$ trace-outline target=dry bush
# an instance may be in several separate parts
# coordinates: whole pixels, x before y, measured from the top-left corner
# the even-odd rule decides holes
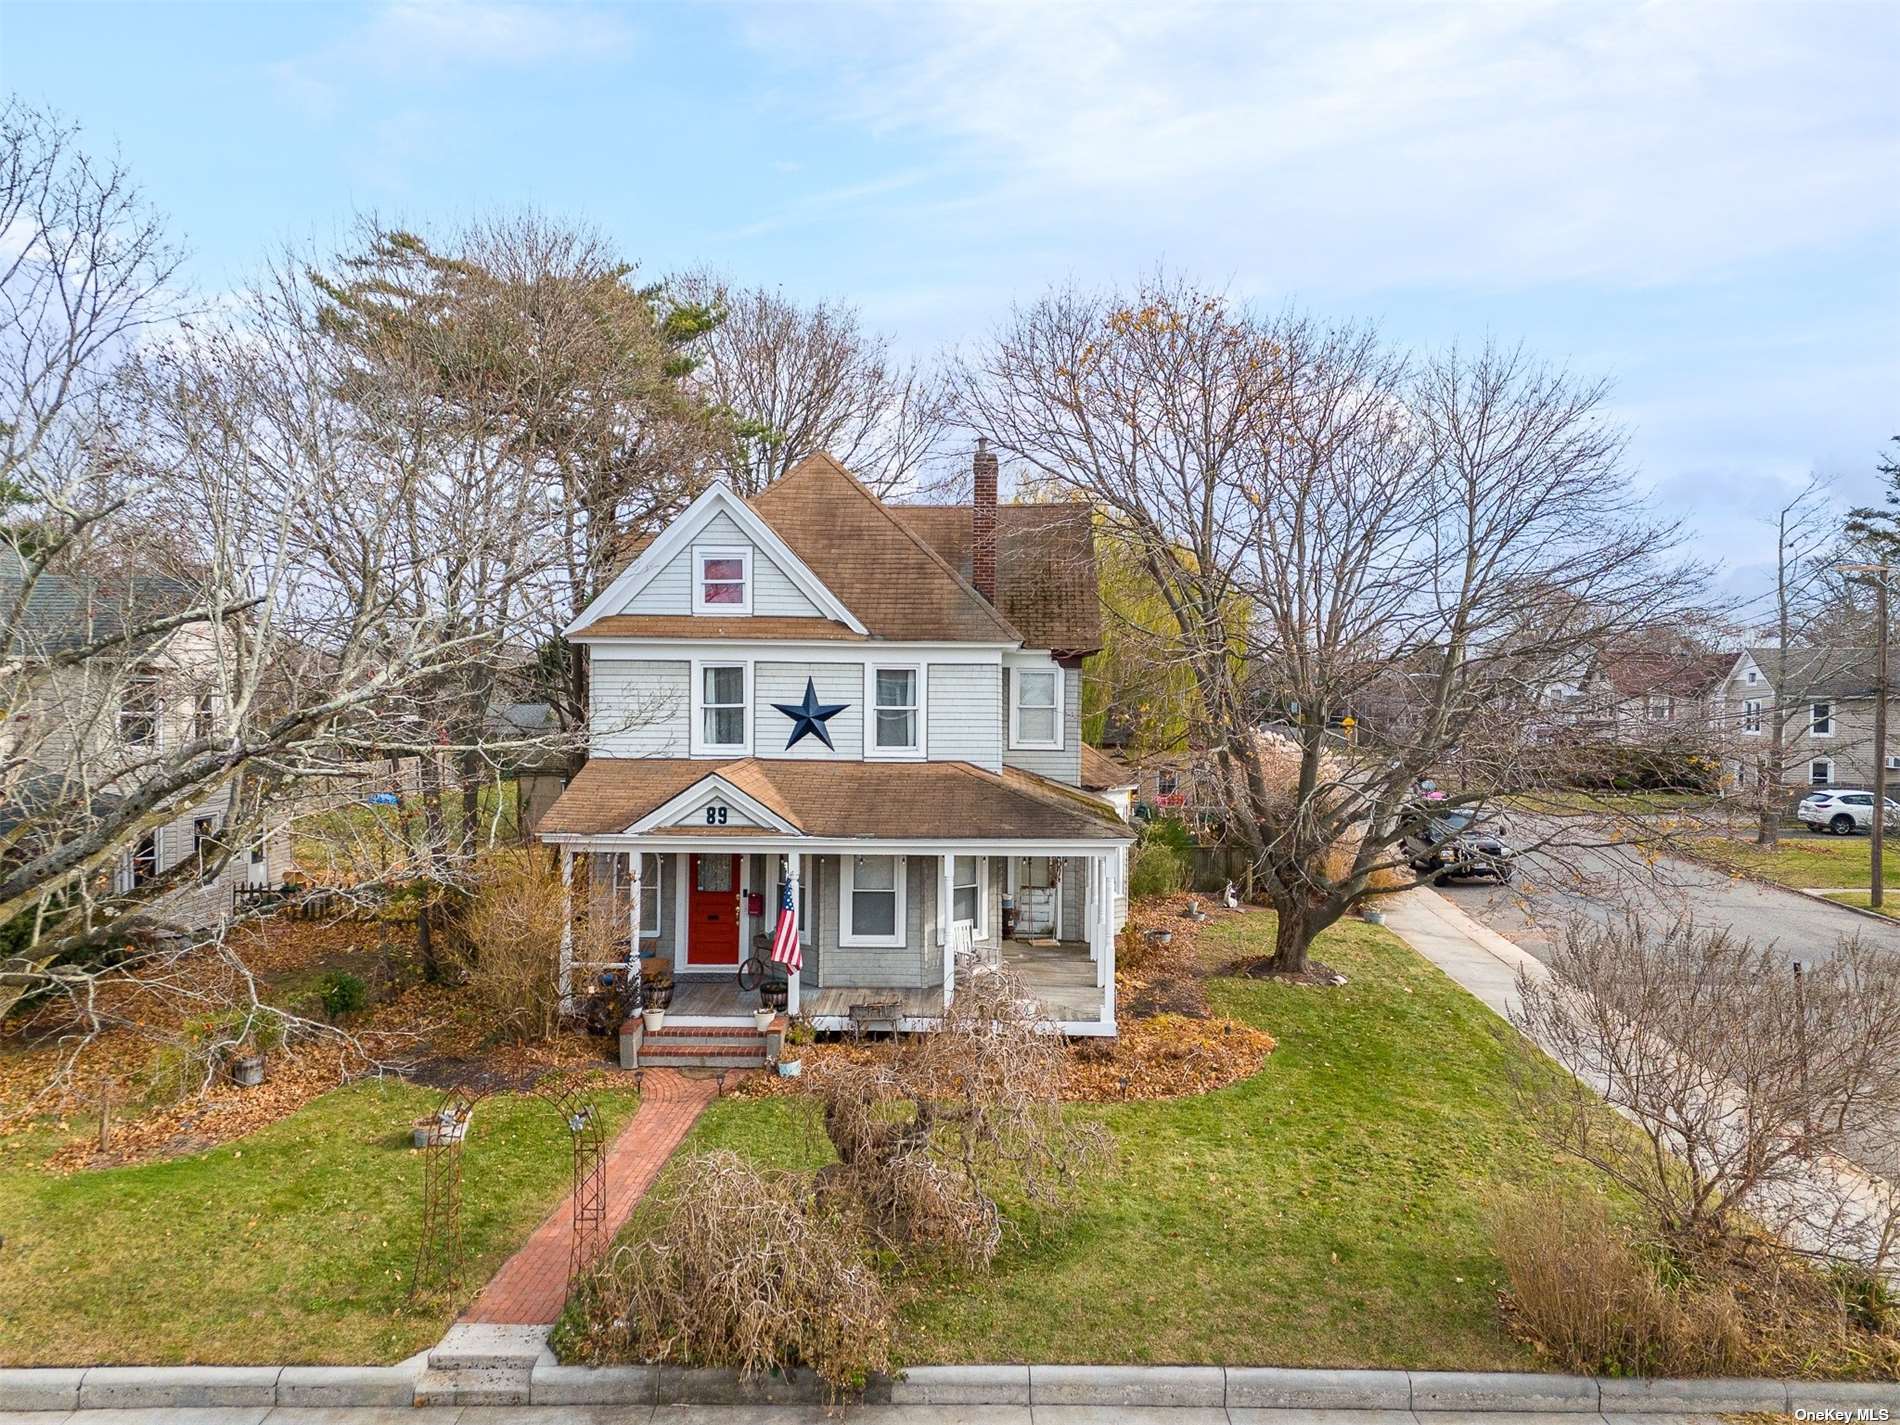
[[[545,1042],[556,1036],[562,1009],[562,941],[568,903],[558,867],[544,852],[523,849],[499,851],[480,860],[475,887],[459,919],[459,934],[448,954],[451,966],[492,1033],[518,1043]],[[576,916],[571,949],[576,963],[601,962],[611,958],[610,929],[601,917]]]
[[[665,1361],[687,1366],[732,1368],[746,1375],[808,1367],[836,1391],[860,1387],[871,1373],[889,1371],[894,1315],[884,1286],[868,1255],[860,1225],[814,1196],[808,1176],[760,1173],[726,1150],[685,1159],[673,1170],[654,1232],[616,1251],[587,1287],[575,1350],[586,1361]]]
[[[1509,1279],[1510,1310],[1518,1330],[1558,1368],[1590,1374],[1645,1375],[1866,1376],[1891,1380],[1900,1374],[1900,1334],[1852,1306],[1840,1282],[1756,1239],[1731,1242],[1687,1258],[1637,1236],[1595,1196],[1514,1194],[1499,1200],[1494,1216],[1494,1244]]]
[[[1900,1198],[1849,1167],[1900,1144],[1900,960],[1850,940],[1809,968],[1799,984],[1783,956],[1683,919],[1655,928],[1633,916],[1604,926],[1574,924],[1553,953],[1548,981],[1521,976],[1517,1026],[1577,1075],[1526,1074],[1521,1081],[1526,1109],[1547,1141],[1613,1179],[1642,1203],[1657,1234],[1687,1253],[1764,1230],[1787,1249],[1875,1268],[1892,1261],[1900,1241]],[[1604,1113],[1605,1099],[1621,1116]]]
[[[1737,1374],[1749,1357],[1743,1312],[1731,1291],[1685,1285],[1665,1286],[1653,1265],[1641,1255],[1625,1228],[1613,1222],[1600,1199],[1585,1196],[1535,1197],[1524,1195],[1505,1199],[1496,1213],[1494,1244],[1507,1273],[1513,1309],[1521,1329],[1560,1368],[1585,1374],[1646,1375]]]
[[[819,1175],[823,1190],[854,1203],[880,1244],[905,1256],[939,1256],[964,1265],[986,1265],[1002,1243],[1006,1222],[996,1199],[1005,1185],[1033,1201],[1055,1202],[1102,1153],[1106,1140],[1098,1125],[1072,1122],[1062,1111],[1068,1058],[1063,1041],[1008,975],[990,975],[961,988],[939,1031],[905,1039],[887,1056],[871,1060],[826,1058],[808,1076],[822,1104],[824,1128],[840,1160]]]

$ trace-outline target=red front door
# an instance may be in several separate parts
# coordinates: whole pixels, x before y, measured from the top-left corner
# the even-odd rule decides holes
[[[739,857],[731,855],[695,854],[691,856],[686,964],[698,966],[738,966],[740,958],[738,898]]]

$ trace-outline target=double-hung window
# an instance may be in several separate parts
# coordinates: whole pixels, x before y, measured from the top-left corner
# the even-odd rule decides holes
[[[696,665],[695,709],[694,713],[695,753],[744,754],[748,745],[748,667],[741,663],[705,663]]]
[[[1815,701],[1810,706],[1810,735],[1820,737],[1833,735],[1831,702]]]
[[[1742,731],[1748,734],[1759,734],[1761,730],[1762,701],[1758,699],[1748,699],[1743,702]]]
[[[975,939],[982,940],[986,934],[985,920],[987,871],[986,858],[971,856],[957,856],[953,858],[952,883],[952,921],[969,921],[973,926]]]
[[[1822,758],[1812,760],[1810,764],[1810,780],[1812,785],[1824,787],[1830,785],[1833,780],[1833,763],[1831,759]]]
[[[905,915],[904,875],[905,858],[900,856],[848,856],[844,858],[843,917],[839,943],[852,946],[902,946]]]
[[[121,696],[119,715],[119,734],[123,745],[134,747],[157,747],[160,706],[157,675],[140,672],[127,677]]]
[[[871,754],[887,756],[916,755],[922,752],[922,672],[918,666],[879,666],[871,668],[869,696],[873,709]]]
[[[660,932],[662,891],[661,878],[661,864],[657,853],[639,853],[641,896],[639,933],[644,938],[657,937]],[[626,882],[617,888],[630,900],[632,892],[631,883],[626,881],[628,870],[623,858],[616,856],[613,863],[616,882]]]
[[[1016,668],[1011,673],[1010,743],[1015,748],[1061,748],[1062,689],[1060,669],[1050,668]]]
[[[752,605],[751,564],[751,546],[694,546],[692,553],[693,583],[692,607],[695,613],[722,614],[750,614]]]

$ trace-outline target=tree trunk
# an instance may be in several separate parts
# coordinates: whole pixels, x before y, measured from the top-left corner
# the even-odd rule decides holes
[[[1767,765],[1757,761],[1757,790],[1759,809],[1757,844],[1770,851],[1777,850],[1779,835],[1778,780]],[[1777,752],[1774,759],[1778,767],[1780,759]]]
[[[1276,972],[1291,974],[1303,973],[1308,967],[1310,943],[1321,927],[1302,906],[1276,904],[1276,927],[1274,952],[1268,966]]]

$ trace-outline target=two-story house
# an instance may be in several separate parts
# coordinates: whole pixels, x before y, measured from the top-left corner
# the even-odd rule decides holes
[[[220,734],[225,704],[217,647],[203,622],[171,623],[195,605],[195,591],[185,582],[159,574],[105,576],[31,569],[13,551],[0,549],[0,619],[11,625],[0,662],[0,830],[21,858],[57,843],[93,818],[143,791],[178,750]],[[171,922],[195,929],[213,925],[234,909],[233,887],[278,883],[289,869],[290,841],[281,826],[246,830],[237,845],[228,786],[203,799],[184,792],[155,808],[163,816],[120,853],[107,890],[121,896],[163,876],[171,883],[158,905]]]
[[[1081,661],[1102,642],[1089,510],[1084,505],[997,505],[997,457],[979,448],[971,506],[887,506],[827,455],[813,455],[753,501],[715,483],[647,545],[567,630],[589,652],[592,726],[589,759],[536,828],[569,865],[586,856],[588,885],[612,887],[644,956],[669,968],[675,985],[670,1023],[718,1025],[745,1019],[756,1003],[738,989],[734,970],[769,937],[786,887],[796,907],[803,966],[789,981],[790,1010],[820,1029],[848,1028],[854,1004],[899,1002],[904,1029],[927,1029],[955,995],[960,967],[948,949],[966,934],[982,958],[1017,967],[1048,1015],[1072,1035],[1114,1034],[1114,938],[1125,916],[1125,853],[1134,833],[1113,805],[1087,790],[1081,734]]]
[[[1784,656],[1775,645],[1747,648],[1736,660],[1720,694],[1731,774],[1738,785],[1749,786],[1765,771],[1769,782],[1791,787],[1871,787],[1876,756],[1873,728],[1878,672],[1875,654],[1867,649],[1829,647],[1788,649]],[[1900,708],[1892,691],[1888,696],[1889,724],[1896,742],[1900,742]],[[1900,778],[1900,747],[1890,747],[1886,760],[1890,777]],[[1770,749],[1777,720],[1781,722],[1783,748],[1778,763]]]

